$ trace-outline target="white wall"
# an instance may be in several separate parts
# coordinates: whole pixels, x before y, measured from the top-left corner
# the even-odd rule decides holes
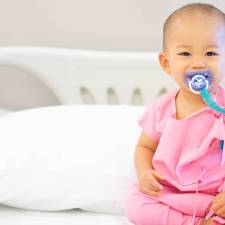
[[[183,5],[195,1],[179,0],[159,0],[155,1],[147,0],[6,0],[0,0],[0,45],[20,45],[51,46],[74,48],[83,48],[107,50],[136,50],[140,51],[161,50],[162,30],[163,22],[168,15],[175,9]],[[225,11],[225,0],[198,1],[212,3],[216,6]]]

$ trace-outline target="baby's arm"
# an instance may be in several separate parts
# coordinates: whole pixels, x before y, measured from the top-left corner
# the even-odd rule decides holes
[[[135,158],[135,163],[137,175],[139,179],[139,190],[144,193],[146,194],[153,195],[158,195],[160,190],[162,187],[158,181],[164,179],[157,171],[155,171],[152,165],[152,160],[155,152],[158,145],[158,142],[155,141],[143,132],[142,132],[140,136],[136,147]]]
[[[153,169],[152,163],[152,159],[154,155],[157,145],[159,144],[152,139],[150,139],[143,131],[140,136],[136,147],[135,158],[135,164],[138,177],[139,178],[142,173]]]

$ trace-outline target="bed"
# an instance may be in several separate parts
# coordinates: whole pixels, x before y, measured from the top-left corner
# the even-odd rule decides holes
[[[175,87],[169,76],[163,76],[158,61],[158,53],[154,52],[112,52],[89,50],[67,49],[40,47],[1,47],[0,55],[1,73],[1,79],[14,88],[15,79],[24,89],[28,89],[33,97],[38,103],[34,106],[40,105],[40,99],[36,100],[34,94],[38,86],[37,92],[43,91],[49,100],[48,104],[126,104],[147,105],[157,96]],[[15,109],[15,106],[10,105],[6,105],[6,107]],[[3,67],[12,67],[9,72]],[[4,74],[8,72],[8,79]],[[23,107],[21,103],[17,108]],[[24,102],[29,100],[24,97]],[[29,87],[33,87],[32,92]],[[5,92],[4,95],[11,93]],[[1,87],[1,90],[5,88]]]
[[[103,225],[107,224],[112,225],[130,225],[130,224],[123,215],[108,214],[88,212],[83,211],[79,210],[72,210],[57,212],[47,212],[31,211],[19,209],[0,206],[0,220],[1,224],[8,225],[16,224],[17,225],[31,225],[29,224],[38,225],[65,225],[63,224],[70,225],[82,225],[82,224],[86,225],[90,224]]]
[[[10,46],[12,47],[0,47],[0,116],[0,134],[3,140],[1,144],[5,150],[1,152],[0,167],[0,223],[6,225],[21,225],[32,224],[36,225],[89,224],[126,225],[130,224],[124,216],[122,204],[129,188],[136,179],[132,161],[134,146],[140,131],[136,123],[137,120],[144,110],[146,105],[150,104],[156,97],[176,87],[169,77],[163,74],[157,61],[157,52],[114,52],[87,50],[38,47]],[[90,139],[97,154],[88,153],[90,157],[86,173],[83,169],[88,163],[83,160],[86,154],[81,154],[81,143],[78,139],[85,142],[83,128],[84,114],[87,124],[85,129],[91,130],[92,134],[106,137],[103,145],[95,139]],[[88,191],[83,186],[73,182],[73,191],[63,186],[71,177],[66,178],[64,171],[68,172],[68,167],[77,173],[72,174],[80,183],[91,186],[93,190],[88,198],[82,192]],[[76,149],[77,162],[71,161],[59,147],[66,143],[68,155],[75,154],[71,149]],[[72,200],[62,203],[68,194],[76,200],[76,204],[71,204]],[[103,148],[111,141],[108,136],[115,137],[107,152]],[[58,194],[50,198],[52,190],[46,190],[52,186],[59,188],[53,192]],[[88,182],[81,179],[87,175],[87,171],[91,171],[91,177]],[[52,167],[56,171],[54,180],[50,182]],[[70,133],[75,133],[78,138],[75,144]],[[61,138],[68,129],[66,139]],[[44,149],[43,153],[37,153],[37,149]],[[105,174],[101,174],[100,168],[104,168]],[[126,133],[127,140],[120,138]],[[90,149],[90,145],[86,144],[85,149]],[[107,178],[110,174],[112,183]],[[102,132],[102,130],[110,130],[110,132]],[[42,162],[40,168],[37,162]],[[47,171],[41,172],[44,167]],[[66,158],[63,162],[62,155]],[[94,185],[95,182],[102,186]],[[48,149],[54,149],[54,153]],[[46,183],[43,189],[42,183]],[[60,163],[61,168],[57,169]],[[75,120],[72,115],[76,115]]]

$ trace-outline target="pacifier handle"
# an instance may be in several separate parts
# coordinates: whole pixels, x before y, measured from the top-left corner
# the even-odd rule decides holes
[[[208,106],[210,108],[211,108],[216,111],[222,114],[225,114],[225,108],[222,107],[217,104],[213,99],[209,92],[206,88],[205,88],[201,90],[200,93],[203,99]]]

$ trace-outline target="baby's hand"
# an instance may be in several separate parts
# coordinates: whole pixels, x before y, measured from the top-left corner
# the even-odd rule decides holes
[[[213,201],[213,203],[211,207],[211,210],[217,215],[221,217],[225,218],[225,192],[222,192],[217,195],[216,196]]]
[[[161,189],[163,188],[158,181],[162,180],[165,178],[156,171],[154,170],[149,170],[144,172],[139,176],[139,191],[143,192],[144,193],[149,195],[158,196],[160,192]]]

